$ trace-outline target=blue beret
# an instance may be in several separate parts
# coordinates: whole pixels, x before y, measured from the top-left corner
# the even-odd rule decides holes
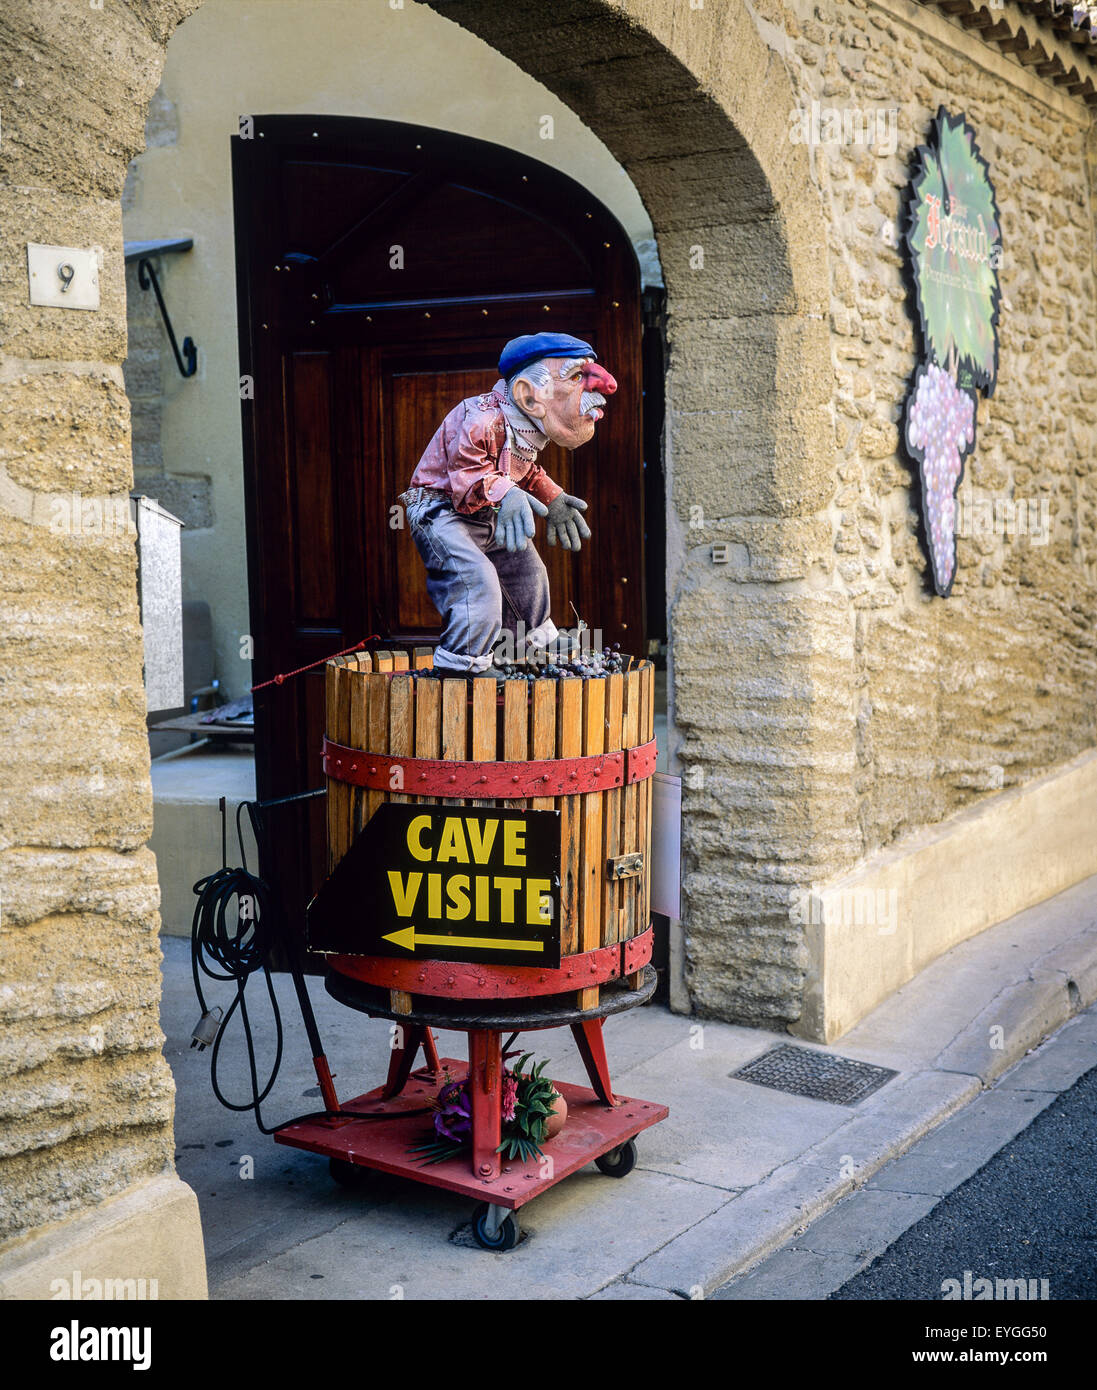
[[[520,336],[508,342],[502,351],[498,366],[500,376],[507,380],[524,367],[545,357],[583,357],[596,358],[596,354],[590,344],[567,334],[548,332]]]

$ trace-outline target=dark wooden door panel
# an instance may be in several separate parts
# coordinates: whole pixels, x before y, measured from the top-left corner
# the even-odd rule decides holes
[[[461,400],[490,388],[492,381],[484,382],[491,372],[473,370],[384,372],[382,376],[383,407],[389,426],[383,451],[382,473],[388,496],[394,501],[407,486],[421,454],[446,414]],[[426,572],[406,525],[391,531],[386,552],[386,589],[389,600],[390,628],[394,632],[412,635],[435,635],[439,628],[439,616],[426,591]]]
[[[332,358],[329,352],[292,353],[287,362],[292,413],[288,444],[291,509],[287,530],[292,549],[295,584],[294,619],[299,630],[320,627],[334,628],[338,625],[339,604],[336,574],[330,560],[336,549],[336,499],[332,421]]]

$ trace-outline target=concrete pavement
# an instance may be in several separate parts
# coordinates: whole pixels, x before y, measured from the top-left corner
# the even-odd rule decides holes
[[[353,1191],[332,1184],[324,1160],[276,1145],[257,1132],[250,1117],[222,1110],[210,1093],[207,1054],[188,1048],[196,1016],[186,942],[165,938],[164,1048],[177,1080],[177,1168],[201,1201],[212,1298],[671,1299],[703,1297],[758,1262],[966,1105],[1050,1032],[1097,1000],[1097,880],[1090,880],[952,949],[825,1052],[893,1068],[900,1074],[853,1108],[782,1093],[728,1075],[787,1036],[683,1017],[652,1006],[609,1020],[605,1038],[617,1092],[670,1104],[671,1118],[640,1136],[638,1169],[620,1183],[589,1168],[551,1189],[521,1211],[524,1242],[507,1254],[484,1253],[470,1241],[468,1200],[378,1174]],[[382,1080],[388,1057],[388,1024],[344,1010],[310,982],[324,1043],[342,1095],[357,1094]],[[315,1107],[315,1083],[289,980],[278,977],[288,1040],[282,1075],[263,1112],[268,1125]],[[565,1031],[530,1038],[556,1078],[584,1083],[583,1067]],[[871,1200],[889,1209],[864,1213],[887,1229],[917,1215],[918,1194],[879,1189]],[[230,1036],[228,1076],[241,1097],[245,1092],[242,1047]],[[258,988],[253,984],[257,1034],[269,1038]],[[442,1054],[463,1055],[461,1034],[441,1037]],[[789,1270],[789,1298],[800,1286]]]
[[[855,1299],[942,1299],[945,1280],[978,1270],[978,1277],[1047,1280],[1050,1298],[1093,1298],[1096,1276],[1090,1250],[1096,1200],[1092,1175],[1097,1085],[1097,1006],[1064,1025],[967,1106],[882,1169],[780,1249],[714,1293],[716,1300]]]

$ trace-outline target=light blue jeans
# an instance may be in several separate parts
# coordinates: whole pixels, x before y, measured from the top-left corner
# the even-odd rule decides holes
[[[550,618],[550,596],[547,569],[531,541],[521,552],[509,552],[495,536],[497,512],[490,507],[473,514],[458,514],[445,494],[415,487],[403,495],[411,535],[427,569],[427,592],[445,622],[434,656],[435,666],[463,672],[481,672],[491,664],[491,650],[506,627],[520,644],[522,624],[526,639],[541,647],[555,640],[558,633]]]

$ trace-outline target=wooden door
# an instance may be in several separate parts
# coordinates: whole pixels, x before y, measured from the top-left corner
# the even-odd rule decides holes
[[[351,118],[258,117],[249,137],[232,139],[241,373],[254,383],[242,400],[250,599],[257,682],[303,666],[375,633],[385,640],[434,640],[441,623],[426,593],[424,571],[397,504],[427,443],[452,406],[493,386],[502,344],[520,334],[554,328],[589,340],[620,385],[593,440],[573,455],[550,445],[541,460],[558,483],[588,500],[593,539],[578,556],[538,543],[550,571],[556,625],[574,626],[573,608],[608,641],[642,654],[645,635],[640,295],[636,260],[623,229],[586,189],[560,173],[496,146],[428,129]],[[267,799],[322,785],[323,675],[321,668],[256,695],[256,753],[259,796]],[[307,803],[269,813],[272,845],[265,868],[283,893],[293,922],[321,880],[326,864],[322,806]]]

